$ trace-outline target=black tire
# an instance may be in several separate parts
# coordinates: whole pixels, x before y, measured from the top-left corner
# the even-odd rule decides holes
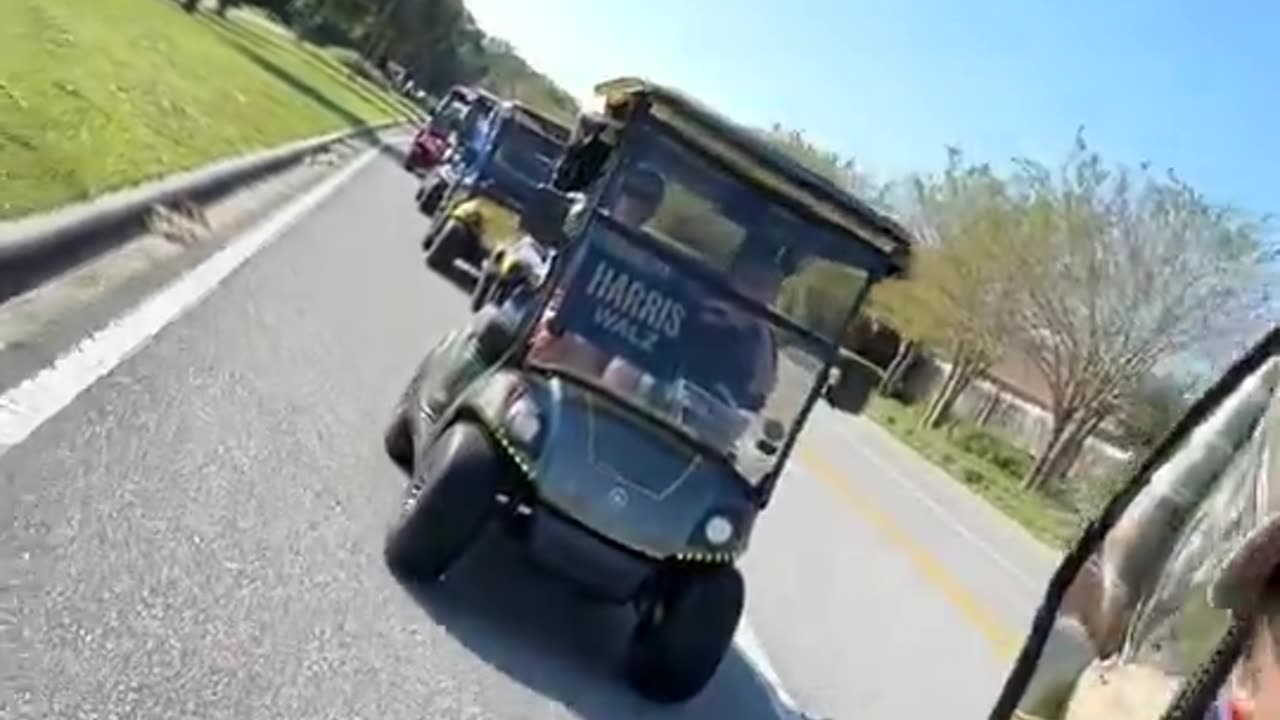
[[[409,410],[417,401],[417,392],[420,381],[425,369],[425,362],[417,368],[397,400],[387,427],[384,432],[384,447],[387,455],[395,465],[407,474],[413,474],[413,457],[415,452],[409,415]]]
[[[471,300],[471,309],[473,313],[477,312],[487,304],[493,288],[497,280],[496,273],[492,262],[486,261],[472,291]]]
[[[431,269],[450,279],[457,279],[458,272],[453,265],[455,260],[464,255],[471,240],[470,230],[463,224],[452,219],[447,219],[440,228],[433,245],[428,251],[426,262]]]
[[[741,574],[731,565],[681,575],[673,579],[654,607],[647,610],[634,631],[626,651],[624,670],[627,681],[637,692],[653,701],[668,703],[684,702],[694,697],[709,683],[729,649],[743,610],[745,587]]]
[[[440,435],[414,472],[414,479],[407,489],[401,513],[388,535],[384,549],[384,558],[390,570],[400,578],[431,582],[438,580],[462,555],[480,534],[497,507],[496,496],[511,484],[510,469],[493,447],[487,435],[473,423],[457,422]]]
[[[445,193],[446,188],[443,183],[436,183],[424,191],[419,199],[418,206],[420,212],[425,215],[432,216],[438,210]]]
[[[384,447],[387,455],[397,467],[406,473],[412,473],[413,467],[413,441],[407,418],[401,413],[396,413],[389,423],[384,433]]]
[[[413,458],[414,450],[412,434],[406,411],[407,407],[408,388],[405,393],[397,403],[387,427],[384,432],[384,449],[389,459],[400,469],[407,474],[411,474],[413,470]]]
[[[428,228],[421,243],[421,248],[424,253],[429,253],[438,237],[442,223],[436,218],[432,218],[429,223]]]

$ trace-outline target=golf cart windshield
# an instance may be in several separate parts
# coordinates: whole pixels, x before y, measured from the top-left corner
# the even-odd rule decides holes
[[[433,115],[430,123],[433,131],[440,135],[445,136],[452,132],[460,130],[467,107],[467,102],[459,95],[450,95],[437,109]]]
[[[604,189],[598,211],[589,218],[557,288],[548,326],[555,341],[535,342],[529,357],[531,364],[582,378],[729,460],[753,484],[765,478],[782,460],[777,448],[800,422],[879,257],[872,249],[782,202],[670,136],[658,133],[636,139],[628,157]]]
[[[501,138],[495,156],[495,161],[503,168],[532,185],[536,185],[547,181],[561,152],[561,145],[553,139],[514,119],[508,125]]]
[[[1222,583],[1223,569],[1248,535],[1279,508],[1267,480],[1280,465],[1280,357],[1246,367],[1218,387],[1189,415],[1190,429],[1155,454],[1139,478],[1143,485],[1097,540],[1084,563],[1065,576],[1065,592],[1050,592],[1034,633],[1007,684],[1000,704],[1020,720],[1081,720],[1107,718],[1158,720],[1172,707],[1180,708],[1178,717],[1207,718],[1202,705],[1218,692],[1228,692],[1236,678],[1226,675],[1232,656],[1232,614],[1226,609],[1233,586]],[[1214,658],[1226,658],[1215,679]]]

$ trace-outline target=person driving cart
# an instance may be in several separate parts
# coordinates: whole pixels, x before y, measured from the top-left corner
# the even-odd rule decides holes
[[[763,408],[776,383],[777,367],[776,343],[768,326],[734,305],[712,298],[706,298],[697,312],[697,332],[691,334],[700,349],[687,355],[692,361],[685,366],[683,375],[697,384],[702,384],[738,409],[756,411]],[[781,286],[784,275],[765,246],[748,241],[730,268],[731,282],[735,289],[755,301],[767,306],[774,303]],[[608,361],[601,374],[608,385],[633,391],[645,385],[643,373],[624,358],[614,357]]]
[[[698,369],[699,374],[720,378],[720,384],[729,390],[739,408],[756,411],[763,408],[777,382],[777,348],[774,336],[766,323],[746,313],[740,307],[717,301],[704,304],[701,329],[706,351],[694,355],[698,361],[709,365]],[[772,254],[772,246],[749,243],[735,260],[731,272],[731,281],[736,290],[766,307],[774,305],[785,275]],[[716,360],[724,357],[741,358],[741,362],[725,364]]]
[[[491,353],[482,351],[483,336],[490,326],[501,325],[509,328],[518,326],[533,303],[535,289],[544,277],[552,253],[527,233],[520,242],[526,244],[523,250],[515,246],[510,250],[528,256],[543,258],[539,266],[530,269],[530,284],[523,293],[516,293],[499,307],[487,306],[476,312],[464,333],[466,341],[449,370],[444,373],[449,378],[444,385],[460,388],[483,373],[497,357]],[[624,175],[611,211],[614,218],[632,227],[640,227],[653,217],[662,201],[664,193],[664,182],[660,174],[650,169],[642,167]],[[556,334],[550,352],[565,357],[575,368],[601,378],[608,360],[582,339],[570,334]],[[552,320],[560,299],[553,297],[534,337],[534,342],[545,345],[551,336],[547,331],[547,323]],[[485,358],[480,362],[475,362],[475,358]]]

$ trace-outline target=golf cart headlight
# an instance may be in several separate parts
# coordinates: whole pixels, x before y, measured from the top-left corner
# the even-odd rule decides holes
[[[537,438],[541,427],[541,422],[536,404],[527,397],[522,397],[511,404],[507,412],[506,423],[507,429],[512,439],[526,446],[532,446]]]
[[[723,545],[732,539],[734,532],[734,526],[731,520],[726,516],[717,514],[710,517],[706,522],[703,529],[706,540],[711,544],[717,546]]]

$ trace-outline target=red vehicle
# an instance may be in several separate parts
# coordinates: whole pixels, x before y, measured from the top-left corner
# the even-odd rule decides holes
[[[404,163],[405,169],[417,173],[425,172],[441,163],[452,144],[454,134],[460,130],[466,119],[469,111],[474,107],[477,111],[486,112],[498,104],[499,99],[480,89],[455,85],[437,105],[430,118],[419,130],[414,139]]]
[[[431,123],[426,123],[419,129],[414,138],[404,163],[405,169],[414,172],[424,172],[438,165],[442,160],[449,146],[448,138],[433,128]]]

